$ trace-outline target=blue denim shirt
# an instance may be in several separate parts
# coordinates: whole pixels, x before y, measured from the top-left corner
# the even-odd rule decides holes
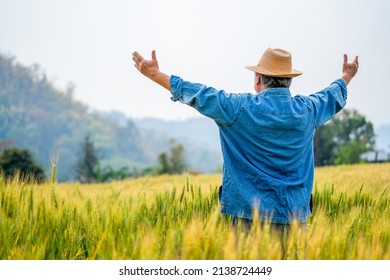
[[[294,219],[301,223],[306,221],[311,212],[309,204],[313,184],[314,168],[313,138],[316,129],[327,121],[345,106],[347,97],[347,90],[345,82],[341,79],[337,80],[323,90],[308,96],[298,96],[292,97],[288,88],[273,88],[267,89],[255,95],[248,93],[238,94],[228,93],[201,84],[188,82],[176,76],[171,76],[170,83],[172,90],[172,100],[186,104],[194,108],[204,115],[213,119],[219,127],[220,137],[223,159],[222,187],[220,191],[221,213],[249,219],[253,219],[254,212],[257,212],[261,221],[266,221],[270,220],[274,223],[291,223]]]

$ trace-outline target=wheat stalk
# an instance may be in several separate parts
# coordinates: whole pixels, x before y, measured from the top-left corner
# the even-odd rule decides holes
[[[53,186],[56,182],[56,171],[59,158],[59,155],[55,155],[57,156],[52,156],[50,157],[51,171],[51,184],[53,184]]]

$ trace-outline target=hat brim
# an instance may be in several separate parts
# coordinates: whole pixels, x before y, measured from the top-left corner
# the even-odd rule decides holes
[[[256,65],[254,66],[245,66],[245,68],[251,71],[264,75],[273,77],[290,78],[296,77],[302,74],[304,74],[303,73],[297,70],[292,69],[290,73],[281,73],[271,72],[264,69]]]

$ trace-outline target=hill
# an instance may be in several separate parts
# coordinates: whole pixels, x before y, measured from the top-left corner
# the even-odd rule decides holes
[[[14,58],[0,55],[0,140],[11,141],[12,145],[22,148],[28,148],[33,154],[35,158],[44,168],[48,169],[50,156],[59,156],[58,171],[59,180],[72,180],[74,176],[74,169],[80,144],[88,134],[93,140],[101,158],[107,163],[114,165],[122,165],[135,166],[153,164],[155,155],[151,154],[148,147],[142,139],[140,133],[131,120],[127,120],[124,124],[119,125],[118,123],[98,112],[93,111],[85,105],[73,99],[73,93],[71,89],[62,91],[54,87],[37,65],[26,67],[16,62]]]
[[[38,65],[27,67],[20,64],[12,57],[0,55],[0,141],[12,142],[12,146],[29,149],[33,154],[35,158],[48,172],[50,157],[59,155],[58,172],[58,179],[62,181],[73,180],[75,166],[81,143],[88,134],[92,140],[102,160],[102,165],[110,165],[115,169],[126,166],[130,169],[156,165],[159,154],[168,150],[172,139],[184,145],[185,159],[191,170],[202,172],[216,172],[221,166],[222,159],[219,144],[218,130],[213,121],[205,118],[194,119],[183,121],[166,121],[155,119],[132,120],[120,112],[106,112],[94,111],[86,105],[74,99],[72,87],[68,87],[65,91],[54,87]]]
[[[216,172],[221,168],[222,162],[222,156],[220,147],[219,134],[218,128],[213,120],[203,117],[184,120],[177,120],[171,121],[154,118],[132,119],[142,138],[147,142],[151,153],[157,155],[169,149],[169,144],[172,139],[179,143],[183,144],[185,161],[189,166],[191,170],[205,173]],[[104,113],[105,116],[115,121],[122,126],[128,119],[122,112],[113,111],[108,113]]]
[[[215,172],[221,168],[222,164],[222,155],[220,147],[219,133],[218,128],[214,121],[205,117],[203,118],[195,118],[186,120],[170,121],[152,118],[149,118],[134,120],[135,125],[140,132],[143,138],[153,142],[153,146],[158,146],[159,141],[163,140],[168,141],[173,138],[184,145],[185,151],[185,159],[192,170],[203,172]]]

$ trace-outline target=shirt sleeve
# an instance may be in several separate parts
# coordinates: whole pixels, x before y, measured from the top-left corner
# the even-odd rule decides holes
[[[323,124],[330,119],[346,105],[347,97],[347,88],[345,82],[341,79],[337,79],[339,80],[334,81],[330,86],[319,92],[308,96],[314,111],[315,125],[316,128],[320,127]]]
[[[238,94],[227,93],[221,90],[217,90],[211,87],[208,87],[202,84],[194,83],[186,81],[179,77],[171,75],[170,82],[172,93],[172,100],[181,102],[194,108],[202,114],[211,118],[219,124],[227,127],[235,122],[243,105],[243,100],[242,95]]]

